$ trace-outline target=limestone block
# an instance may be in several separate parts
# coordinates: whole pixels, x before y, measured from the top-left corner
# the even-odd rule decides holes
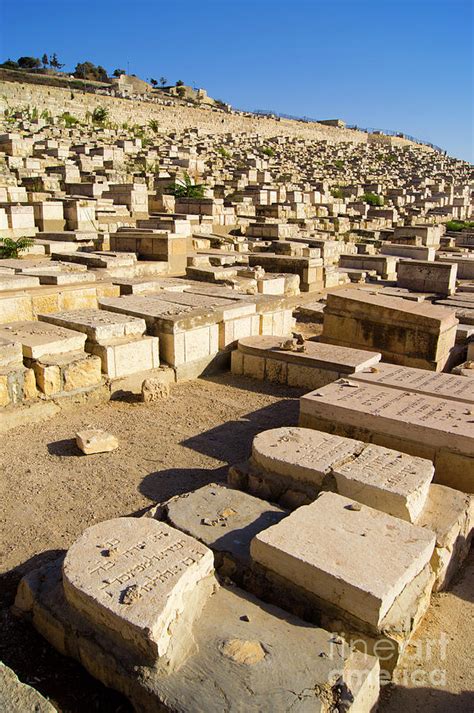
[[[119,446],[118,438],[100,429],[90,429],[76,433],[76,443],[78,447],[83,453],[87,455],[113,451]]]
[[[429,564],[435,546],[435,535],[430,531],[363,505],[355,504],[352,500],[330,492],[322,494],[314,503],[298,509],[279,523],[257,534],[251,544],[251,555],[256,562],[315,595],[321,600],[337,607],[377,630],[400,594]]]
[[[34,316],[31,296],[26,294],[19,295],[5,296],[0,297],[0,325],[13,322],[20,320],[30,320],[34,319]]]
[[[36,384],[35,373],[33,369],[25,369],[24,373],[23,392],[23,396],[24,400],[31,400],[37,397],[37,391]]]
[[[3,373],[5,374],[0,374],[0,407],[5,407],[11,402],[11,398],[10,394],[9,385],[8,373]]]
[[[23,356],[21,344],[17,341],[14,341],[8,338],[0,337],[0,368],[16,366],[22,366],[23,362]]]
[[[65,392],[91,387],[99,384],[101,380],[101,361],[99,357],[90,355],[70,361],[72,362],[65,365],[62,370],[63,387]]]
[[[468,553],[471,544],[473,523],[472,517],[474,500],[473,496],[467,495],[451,488],[437,484],[431,484],[426,504],[415,523],[434,532],[436,536],[436,545],[431,562],[436,578],[433,590],[438,591],[446,588],[453,576],[459,569]]]
[[[350,379],[356,382],[360,381],[371,384],[399,389],[405,392],[409,391],[450,400],[454,400],[474,404],[474,386],[460,376],[444,373],[435,373],[423,369],[380,363],[374,368],[364,369],[352,375]]]
[[[21,274],[20,275],[11,273],[13,274],[0,274],[0,292],[12,290],[21,290],[39,286],[40,282],[39,278],[34,276],[29,276]]]
[[[131,648],[143,654],[146,659],[152,661],[165,655],[171,644],[171,628],[176,619],[184,615],[187,597],[200,588],[213,571],[213,555],[209,549],[197,541],[167,525],[151,519],[121,518],[100,523],[86,530],[68,551],[63,566],[63,583],[65,596],[70,605],[82,613],[90,624],[109,631],[127,648]],[[206,589],[205,596],[194,608],[190,624],[198,618],[210,591]]]
[[[26,713],[29,711],[36,713],[56,713],[55,707],[35,689],[20,681],[12,669],[0,662],[0,709],[9,713]]]
[[[232,351],[231,358],[231,368],[232,374],[237,375],[243,375],[243,366],[244,356],[242,352],[237,349]]]
[[[86,339],[85,335],[65,328],[40,322],[14,322],[0,327],[0,337],[13,340],[22,343],[23,356],[36,359],[46,355],[64,353],[83,349]]]
[[[246,376],[257,379],[262,380],[264,379],[265,371],[265,361],[264,357],[248,355],[249,354],[244,354],[243,363],[243,374]]]
[[[100,357],[103,372],[110,378],[118,378],[143,371],[159,368],[159,341],[157,337],[145,336],[140,338],[120,338],[105,340],[100,344],[88,342],[86,346],[87,351]]]
[[[141,389],[141,394],[143,402],[147,403],[150,402],[163,400],[168,398],[170,394],[170,388],[168,383],[164,383],[160,379],[149,378],[144,380]]]
[[[434,472],[434,467],[431,461],[411,456],[373,444],[367,444],[363,450],[356,458],[333,468],[333,472],[338,494],[355,499],[369,506],[413,523],[425,506]]]
[[[290,382],[289,370],[292,365],[287,363],[270,359],[265,359],[265,372],[264,379],[274,383],[287,384],[291,385]]]
[[[58,364],[54,363],[45,363],[41,361],[35,361],[33,364],[33,370],[35,374],[36,382],[38,389],[47,396],[51,396],[60,393],[62,389],[61,370]]]
[[[102,343],[110,339],[128,336],[142,336],[147,328],[143,319],[104,310],[92,309],[89,310],[75,310],[50,314],[38,314],[39,320],[85,333],[90,341],[97,343]]]
[[[425,292],[432,292],[443,295],[455,294],[456,286],[456,280],[458,265],[455,263],[434,262],[421,260],[414,260],[406,261],[400,260],[397,266],[397,285],[401,287],[416,291]]]

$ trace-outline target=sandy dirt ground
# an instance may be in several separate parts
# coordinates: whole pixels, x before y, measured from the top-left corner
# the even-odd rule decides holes
[[[9,610],[21,575],[69,546],[88,525],[117,516],[138,515],[154,503],[212,482],[225,480],[228,464],[247,458],[254,435],[264,429],[297,423],[299,390],[225,375],[174,386],[168,400],[151,404],[116,401],[90,408],[84,407],[37,425],[21,428],[0,438],[1,477],[0,488],[1,511],[0,530],[1,571],[0,576],[0,658],[25,681],[48,696],[61,713],[104,712],[127,713],[132,710],[125,698],[105,688],[85,673],[78,664],[57,654],[31,627],[13,618]],[[472,658],[474,560],[473,556],[450,592],[435,596],[433,605],[420,629],[401,684],[385,688],[379,710],[394,713],[416,711],[473,713],[474,709]],[[115,452],[83,457],[73,441],[75,432],[88,426],[106,429],[120,438],[120,448]],[[432,640],[430,661],[425,651]]]

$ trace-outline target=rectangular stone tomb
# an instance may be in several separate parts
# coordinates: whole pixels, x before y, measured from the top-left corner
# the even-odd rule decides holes
[[[435,533],[333,493],[322,493],[314,503],[299,508],[280,522],[256,535],[251,544],[251,556],[280,585],[283,598],[286,589],[298,589],[330,618],[337,618],[368,635],[383,635],[402,649],[415,629],[427,609],[434,580],[430,565],[435,543]],[[394,659],[398,658],[399,652],[394,650]]]
[[[16,611],[28,620],[63,654],[75,656],[93,676],[126,695],[137,710],[152,713],[161,710],[222,712],[235,700],[244,711],[280,710],[289,712],[299,700],[297,691],[307,691],[305,702],[313,712],[340,706],[342,686],[345,710],[371,710],[377,701],[379,689],[379,664],[374,657],[351,650],[341,638],[335,647],[332,633],[306,623],[276,607],[267,605],[236,587],[218,587],[212,572],[212,553],[200,542],[165,524],[149,518],[123,518],[89,528],[68,552],[61,570],[62,558],[29,574],[21,581],[15,603]]]
[[[292,508],[313,501],[322,490],[331,490],[369,506],[411,522],[416,521],[426,502],[435,467],[430,461],[372,444],[300,427],[283,427],[262,432],[254,438],[251,458],[248,464],[233,466],[229,472],[229,483]]]
[[[71,328],[87,334],[86,351],[100,357],[102,364],[102,371],[111,378],[118,378],[139,372],[159,368],[159,345],[158,338],[144,335],[146,324],[144,320],[139,318],[114,312],[90,309],[69,311],[52,314],[39,315],[39,320]]]
[[[25,270],[21,275],[32,275],[38,280],[41,285],[64,285],[82,283],[91,283],[96,281],[96,275],[89,271],[66,271],[52,270],[48,271],[43,269],[39,270],[31,269],[33,270]]]
[[[416,393],[467,403],[474,404],[474,384],[467,383],[465,378],[454,374],[442,373],[434,373],[427,370],[381,363],[374,368],[363,369],[352,375],[350,380],[381,386],[386,386],[404,391]]]
[[[160,357],[171,366],[175,367],[216,355],[219,349],[219,335],[218,316],[210,310],[199,309],[160,300],[159,296],[140,296],[133,295],[117,298],[105,298],[99,299],[99,305],[101,309],[139,317],[145,320],[148,332],[159,337],[160,351]]]
[[[232,373],[289,385],[313,389],[332,382],[344,375],[351,374],[376,364],[380,361],[381,355],[376,353],[344,347],[337,347],[323,343],[308,341],[298,344],[295,340],[268,336],[259,336],[239,339],[238,348],[232,354]]]
[[[0,274],[0,292],[5,292],[15,290],[22,290],[40,286],[40,281],[38,277],[21,274],[17,274],[12,272],[13,273],[8,273]]]
[[[0,337],[21,343],[24,357],[36,359],[45,355],[60,354],[75,351],[83,351],[87,335],[62,327],[42,322],[24,321],[0,325]]]
[[[405,391],[387,386],[374,385],[352,380],[341,380],[300,397],[300,425],[367,441],[432,460],[435,466],[435,481],[468,492],[474,492],[474,420],[470,403]]]
[[[454,293],[456,289],[457,264],[419,260],[400,260],[397,266],[397,285],[401,287],[420,292],[431,292],[443,295],[449,295]]]
[[[397,364],[440,371],[445,367],[455,343],[457,320],[454,313],[428,303],[413,303],[403,299],[383,296],[356,289],[345,289],[328,295],[324,315],[323,340],[331,344],[371,350],[381,352],[383,360]]]

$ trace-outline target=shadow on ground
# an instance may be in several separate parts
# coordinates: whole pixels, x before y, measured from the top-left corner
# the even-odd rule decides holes
[[[61,550],[50,550],[34,556],[17,567],[0,576],[0,660],[14,670],[20,681],[29,684],[44,696],[50,699],[52,704],[63,713],[85,713],[84,702],[87,701],[87,712],[100,711],[100,713],[133,713],[133,708],[125,697],[112,690],[107,688],[91,676],[75,661],[60,654],[28,623],[13,615],[11,610],[20,578],[29,572],[54,560],[65,552]]]
[[[162,502],[176,495],[181,495],[193,491],[210,483],[217,482],[226,482],[228,466],[223,466],[217,469],[179,468],[167,469],[150,473],[143,479],[139,487],[140,493],[152,501],[157,502]]]
[[[298,421],[299,409],[299,401],[295,399],[286,399],[241,416],[238,420],[229,421],[214,428],[182,441],[181,445],[203,454],[231,464],[246,459],[250,454],[253,438],[262,431],[283,426],[297,425]]]

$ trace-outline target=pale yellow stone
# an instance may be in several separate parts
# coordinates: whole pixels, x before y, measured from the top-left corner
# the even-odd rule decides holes
[[[99,357],[92,356],[72,362],[70,365],[65,367],[63,371],[64,387],[64,391],[70,391],[78,389],[90,387],[99,384],[101,380],[101,361]]]
[[[0,406],[2,407],[7,406],[10,402],[10,396],[8,388],[8,374],[0,375]]]
[[[29,400],[33,399],[37,397],[37,390],[36,383],[35,374],[33,369],[26,369],[24,374],[23,391],[23,396],[25,400]]]

